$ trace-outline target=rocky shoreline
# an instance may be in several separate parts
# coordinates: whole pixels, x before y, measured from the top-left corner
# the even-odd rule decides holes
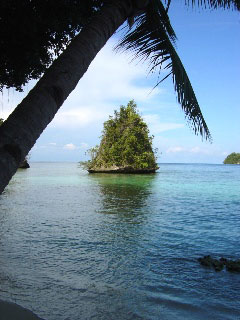
[[[112,173],[137,174],[144,174],[155,173],[158,168],[159,170],[159,167],[153,168],[137,169],[130,166],[126,166],[122,167],[112,166],[112,167],[105,168],[107,167],[95,167],[88,169],[88,172],[91,173]]]

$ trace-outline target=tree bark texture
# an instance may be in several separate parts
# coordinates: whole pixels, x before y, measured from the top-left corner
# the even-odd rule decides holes
[[[44,75],[3,124],[0,128],[0,194],[2,193],[19,166],[31,149],[43,131],[52,120],[59,109],[68,96],[74,89],[81,78],[87,70],[90,64],[107,41],[118,28],[128,17],[132,12],[132,0],[115,0],[109,2],[94,19],[91,23],[84,28],[75,38],[63,53],[54,62]]]

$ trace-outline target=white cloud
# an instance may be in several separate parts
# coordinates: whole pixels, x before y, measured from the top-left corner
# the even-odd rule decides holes
[[[1,119],[6,120],[10,114],[12,112],[10,110],[6,111],[7,110],[3,110],[1,113],[0,118],[3,118]]]
[[[5,121],[8,117],[16,107],[23,99],[29,92],[36,82],[37,81],[30,81],[29,84],[24,87],[24,92],[20,92],[16,91],[12,88],[8,89],[3,89],[3,90],[0,96],[0,118],[3,118]]]
[[[70,95],[62,107],[56,115],[50,126],[55,127],[86,127],[92,124],[101,124],[108,119],[109,115],[113,114],[113,110],[117,108],[120,104],[124,104],[133,98],[139,106],[140,103],[149,104],[158,94],[163,94],[163,90],[157,88],[149,95],[153,85],[149,82],[146,86],[146,71],[147,67],[141,64],[128,63],[129,59],[123,54],[114,55],[112,49],[114,44],[112,40],[100,51],[90,66],[88,70],[75,89]],[[139,86],[139,80],[141,83]]]
[[[81,143],[80,144],[80,148],[86,149],[90,147],[89,146],[87,143],[83,142]]]
[[[59,111],[56,115],[51,125],[54,127],[86,127],[91,124],[94,123],[101,123],[107,119],[109,114],[106,110],[108,108],[96,108],[96,106],[79,106],[79,108],[73,108],[68,110],[67,108],[64,109]]]
[[[68,143],[70,144],[65,144],[63,147],[64,149],[69,150],[76,150],[78,147],[72,143]]]
[[[135,99],[141,111],[141,103],[146,110],[152,103],[156,97],[161,94],[166,94],[165,90],[157,88],[151,92],[154,85],[154,81],[151,77],[147,77],[147,65],[142,63],[129,63],[130,59],[125,53],[113,54],[114,41],[110,40],[105,47],[101,50],[93,61],[88,70],[75,89],[70,95],[58,112],[51,123],[49,124],[48,129],[62,129],[66,130],[76,129],[91,130],[95,132],[98,138],[103,123],[113,112],[121,104],[125,104],[131,99]],[[2,99],[3,110],[2,114],[5,119],[29,91],[35,82],[32,81],[25,89],[25,93],[19,93],[15,91],[5,92]],[[152,128],[151,133],[156,134],[160,132],[177,128],[183,125],[172,123],[164,123],[160,124],[157,120],[152,123]],[[49,146],[61,147],[58,145],[54,145],[54,142],[50,142]]]
[[[146,79],[146,73],[147,65],[141,64],[129,63],[129,59],[126,54],[114,54],[113,49],[114,43],[111,39],[107,44],[98,54],[90,66],[87,72],[80,81],[76,89],[69,98],[70,101],[77,100],[85,104],[90,102],[91,105],[93,101],[100,101],[112,99],[129,99],[133,98],[139,101],[149,99],[149,93],[152,89],[152,85],[136,85],[134,81],[141,79]],[[150,97],[159,93],[161,89],[157,89],[152,92]]]
[[[209,154],[210,152],[209,150],[205,148],[195,147],[190,148],[176,147],[170,147],[172,148],[168,148],[166,152],[168,153],[181,152],[191,153],[198,154]]]
[[[161,119],[159,115],[155,114],[151,114],[147,115],[142,116],[148,125],[151,133],[155,135],[156,135],[162,132],[171,130],[180,129],[184,127],[184,124],[171,122],[161,122]]]
[[[194,147],[189,150],[190,153],[204,154],[208,154],[212,152],[208,149],[206,148],[201,148],[197,146]]]
[[[157,88],[149,95],[152,89],[151,78],[146,79],[147,71],[147,65],[140,63],[129,63],[129,59],[125,53],[114,54],[113,49],[115,43],[113,40],[109,40],[105,47],[100,51],[75,89],[70,95],[56,115],[49,127],[68,127],[75,126],[85,127],[92,123],[101,123],[109,118],[108,117],[121,103],[125,103],[131,99],[135,99],[137,103],[144,102],[149,102],[164,90]],[[0,96],[0,117],[6,118],[21,101],[35,83],[35,81],[31,81],[29,85],[25,87],[24,92],[20,93],[10,89],[9,93],[5,89],[2,101]]]
[[[212,150],[210,146],[210,149],[206,148],[200,148],[199,146],[184,148],[180,146],[174,146],[176,147],[171,147],[166,150],[166,153],[174,153],[183,152],[187,154],[197,154],[208,155],[212,155],[216,153],[220,153],[215,150],[216,149]]]
[[[52,146],[56,146],[58,144],[54,142],[50,142],[49,145]]]
[[[198,147],[194,147],[189,150],[189,151],[193,153],[200,153],[203,151]]]
[[[166,153],[175,153],[182,152],[186,151],[186,149],[182,147],[178,146],[176,147],[171,147],[166,150]]]

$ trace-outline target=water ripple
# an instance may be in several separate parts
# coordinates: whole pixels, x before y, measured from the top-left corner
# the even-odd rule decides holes
[[[17,173],[9,186],[0,198],[0,298],[16,302],[34,311],[40,316],[49,320],[109,319],[149,319],[153,320],[192,319],[240,319],[240,275],[224,271],[220,273],[198,266],[197,257],[207,254],[235,259],[239,257],[240,203],[240,170],[233,166],[195,165],[162,165],[158,175],[89,175],[80,170],[75,164],[43,164],[32,164],[31,169]]]

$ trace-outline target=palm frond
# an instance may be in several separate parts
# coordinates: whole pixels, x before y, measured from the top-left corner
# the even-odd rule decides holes
[[[161,1],[159,0],[151,0],[145,12],[136,19],[135,28],[129,31],[119,43],[116,48],[118,50],[128,50],[134,53],[134,58],[140,58],[140,60],[148,60],[150,67],[150,72],[158,71],[159,73],[164,69],[170,71],[157,85],[169,76],[172,75],[175,90],[177,94],[178,101],[180,104],[190,125],[193,129],[195,133],[200,135],[207,140],[211,141],[211,135],[208,128],[201,111],[193,89],[184,67],[174,47],[174,40],[177,38],[170,35],[176,33],[168,33],[172,28],[169,19]],[[164,16],[162,13],[163,9],[165,11]]]
[[[166,0],[165,2],[167,3],[166,8],[166,12],[168,12],[171,2],[171,0]]]
[[[215,9],[221,8],[226,9],[240,10],[240,0],[185,0],[185,3],[188,5],[196,6],[197,5],[201,7]]]

